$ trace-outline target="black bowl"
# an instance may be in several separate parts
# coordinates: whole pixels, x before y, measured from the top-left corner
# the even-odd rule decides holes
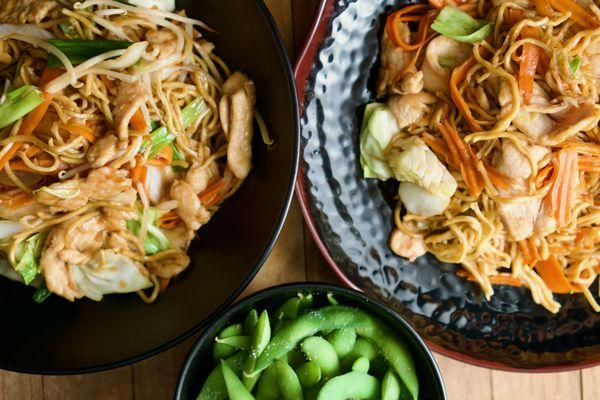
[[[215,365],[212,355],[212,349],[216,335],[226,326],[235,322],[243,322],[248,312],[252,309],[273,311],[285,301],[300,292],[313,294],[316,304],[327,305],[326,295],[331,292],[341,304],[355,306],[376,316],[394,330],[405,342],[410,349],[415,362],[420,385],[420,400],[445,400],[446,396],[443,381],[435,360],[424,342],[405,320],[388,307],[354,290],[331,285],[314,283],[293,283],[269,288],[254,294],[242,301],[226,312],[204,332],[192,348],[182,368],[174,396],[175,400],[184,400],[195,399],[208,375]]]
[[[56,297],[39,306],[30,299],[34,290],[0,278],[0,368],[27,373],[82,373],[115,367],[143,359],[173,346],[193,334],[231,303],[247,285],[266,259],[280,230],[290,203],[297,166],[298,144],[297,102],[291,67],[275,23],[261,0],[181,0],[176,3],[192,16],[203,20],[221,33],[206,35],[216,43],[218,53],[235,69],[242,69],[255,80],[258,98],[257,106],[278,142],[275,149],[268,151],[259,136],[255,140],[254,169],[238,193],[224,204],[208,225],[201,229],[189,252],[193,263],[153,305],[146,305],[136,295],[108,296],[99,304],[85,299],[72,304]]]

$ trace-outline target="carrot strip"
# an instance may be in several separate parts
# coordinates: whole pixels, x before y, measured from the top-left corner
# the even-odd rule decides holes
[[[386,21],[385,29],[388,36],[394,45],[408,51],[412,51],[416,50],[421,46],[427,31],[428,30],[422,28],[425,15],[409,15],[410,13],[427,11],[429,7],[423,4],[416,4],[401,9],[389,15]],[[406,22],[413,21],[416,20],[420,22],[419,27],[418,42],[412,45],[405,42],[402,38],[398,29],[399,22]]]
[[[460,111],[469,126],[475,131],[481,131],[483,130],[480,124],[475,120],[467,103],[460,92],[458,87],[465,79],[469,70],[478,63],[472,54],[468,60],[453,70],[450,81],[450,90],[452,99]]]
[[[452,156],[448,147],[444,142],[437,138],[426,132],[422,134],[423,141],[436,153],[444,159],[446,163],[451,165],[452,167],[456,168],[459,166],[454,163]]]
[[[144,117],[140,109],[138,109],[131,119],[130,124],[133,129],[137,131],[145,131],[149,128]]]
[[[37,174],[41,175],[52,176],[57,176],[59,171],[45,172],[35,170],[26,165],[22,160],[18,159],[19,160],[12,160],[8,163],[13,171],[28,172]],[[50,160],[41,160],[36,163],[42,167],[48,167],[53,166],[54,162]]]
[[[578,156],[577,152],[570,150],[560,150],[558,158],[557,167],[555,171],[555,179],[549,193],[547,195],[545,201],[553,215],[556,219],[558,224],[563,226],[569,223],[571,218],[571,210],[576,198],[578,186],[577,182],[579,174]]]
[[[553,172],[554,168],[553,164],[551,163],[550,163],[537,173],[538,174],[535,179],[535,184],[538,189],[544,185],[551,177],[551,173]]]
[[[519,91],[524,100],[525,104],[529,104],[533,95],[534,83],[535,75],[540,55],[540,50],[537,46],[530,43],[525,43],[523,46],[523,52],[521,58],[518,83],[519,87]]]
[[[93,143],[98,139],[94,134],[93,129],[85,125],[76,123],[62,123],[60,126],[65,130],[70,133],[75,135],[82,136],[86,139],[91,143]]]
[[[483,162],[488,176],[493,184],[496,188],[500,188],[506,190],[511,187],[511,178],[504,174],[498,171],[498,170],[491,166],[484,160]]]
[[[165,146],[157,156],[153,159],[147,161],[146,163],[147,165],[158,166],[166,166],[171,165],[172,162],[173,150],[171,146]]]
[[[584,28],[589,30],[598,27],[598,22],[594,14],[588,11],[576,2],[572,0],[549,0],[553,8],[563,13],[571,12],[571,18],[578,24]]]
[[[147,174],[147,169],[146,165],[138,165],[132,169],[131,172],[131,178],[135,186],[139,181],[144,187],[145,185]]]
[[[545,17],[551,17],[554,13],[551,5],[549,1],[547,0],[533,0],[536,10],[539,14]]]
[[[440,131],[449,148],[452,155],[454,163],[459,166],[462,175],[471,196],[478,197],[483,190],[485,183],[481,174],[477,168],[477,158],[468,144],[463,140],[455,129],[445,120],[440,126]]]
[[[29,158],[31,158],[35,156],[41,152],[41,149],[34,145],[30,145],[30,147],[26,150],[25,155]]]
[[[53,96],[47,92],[43,92],[44,101],[24,118],[17,135],[31,135],[43,118],[49,107]],[[43,72],[39,82],[40,88],[43,90],[47,84],[63,73],[59,68],[50,68],[46,67]],[[23,144],[23,142],[14,142],[9,149],[0,159],[0,172],[8,162],[20,148]]]
[[[209,187],[203,192],[198,196],[203,206],[208,207],[215,205],[220,199],[223,192],[227,185],[224,179],[219,179],[218,181]]]
[[[171,212],[166,213],[159,218],[159,227],[170,230],[175,228],[180,224],[181,220],[178,214],[174,211],[169,211]]]
[[[542,279],[553,293],[565,294],[566,293],[572,293],[574,289],[566,277],[563,269],[555,255],[551,254],[547,260],[541,260],[536,264],[535,269]]]

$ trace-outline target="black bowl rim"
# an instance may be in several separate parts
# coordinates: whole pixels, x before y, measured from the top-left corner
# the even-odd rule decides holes
[[[299,105],[292,64],[287,52],[282,36],[274,19],[263,0],[255,0],[265,20],[267,25],[274,37],[277,52],[283,64],[285,75],[287,79],[294,112],[292,168],[290,175],[283,206],[277,220],[270,239],[261,256],[252,268],[250,272],[237,289],[231,292],[224,302],[207,317],[197,323],[188,330],[160,346],[154,348],[137,355],[102,364],[79,368],[51,369],[23,368],[14,368],[7,365],[0,365],[1,369],[14,372],[41,375],[69,375],[94,373],[130,365],[156,355],[173,347],[187,339],[218,319],[239,296],[250,283],[264,264],[272,250],[282,229],[292,201],[298,168],[300,151],[300,132]]]
[[[317,282],[296,282],[283,284],[266,288],[252,294],[239,302],[225,312],[217,319],[212,323],[215,324],[224,320],[241,309],[254,302],[261,299],[265,299],[276,293],[281,292],[299,290],[307,290],[337,293],[341,293],[355,298],[363,302],[369,303],[389,315],[395,320],[400,323],[406,333],[415,339],[417,343],[416,349],[424,354],[427,360],[433,368],[434,372],[433,376],[442,390],[442,398],[439,400],[447,400],[447,395],[445,385],[440,369],[431,351],[426,343],[408,322],[401,315],[385,304],[370,297],[364,293],[350,288],[337,285]],[[210,333],[210,329],[207,329],[196,341],[190,350],[182,367],[179,376],[174,395],[174,400],[185,400],[183,392],[183,381],[193,364],[193,360],[200,350],[200,346]]]

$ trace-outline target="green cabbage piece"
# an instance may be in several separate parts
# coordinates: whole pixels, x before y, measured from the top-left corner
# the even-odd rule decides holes
[[[162,231],[158,227],[159,214],[156,209],[150,208],[149,211],[150,215],[147,230],[147,234],[143,244],[146,255],[151,255],[171,248],[171,244],[169,240]],[[127,229],[139,236],[141,228],[142,213],[139,213],[139,220],[130,220],[126,222]]]
[[[385,152],[393,136],[400,132],[394,117],[386,105],[378,103],[368,104],[365,110],[363,124],[360,135],[360,160],[363,170],[364,178],[374,178],[385,180],[392,178],[394,175],[386,159]]]
[[[445,6],[431,26],[434,31],[458,41],[469,43],[476,43],[485,40],[492,32],[492,27],[490,22],[483,20],[477,20],[455,7],[449,6]]]
[[[47,235],[44,231],[43,233],[38,233],[33,235],[19,245],[16,252],[16,260],[17,264],[14,269],[22,276],[24,282],[28,285],[39,275],[39,263],[42,250]]]

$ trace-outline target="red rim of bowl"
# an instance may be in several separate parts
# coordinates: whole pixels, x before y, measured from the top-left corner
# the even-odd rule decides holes
[[[306,82],[312,69],[313,62],[329,28],[328,23],[334,8],[334,0],[322,0],[308,37],[302,50],[296,62],[294,72],[298,94],[301,116],[304,106]],[[483,360],[444,348],[424,338],[425,342],[434,352],[462,362],[481,367],[504,371],[530,373],[536,372],[541,373],[562,372],[583,369],[600,365],[600,355],[578,363],[562,365],[556,365],[533,369],[522,369],[509,367],[499,362],[488,360]],[[303,178],[303,171],[304,167],[301,160],[298,171],[296,192],[300,207],[309,230],[322,254],[333,271],[347,287],[363,292],[363,290],[347,277],[333,259],[324,243],[321,239],[311,214],[306,195]]]

